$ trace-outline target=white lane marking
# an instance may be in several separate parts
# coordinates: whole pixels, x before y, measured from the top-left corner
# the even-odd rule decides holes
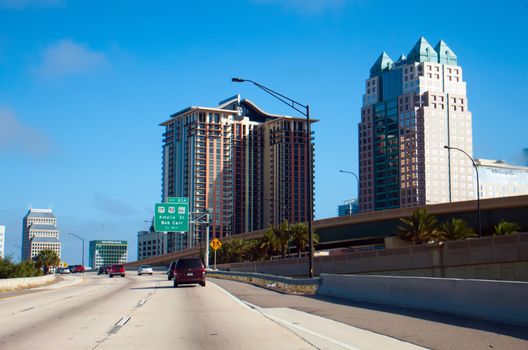
[[[115,326],[119,327],[123,327],[130,319],[131,317],[129,316],[125,316],[121,318],[115,325]]]
[[[280,318],[266,313],[260,308],[259,309],[260,313],[265,317],[266,317],[289,328],[294,328],[298,330],[309,334],[344,348],[350,350],[360,350],[360,349],[344,343],[326,336],[321,334],[307,329],[289,321]],[[303,338],[301,334],[294,332]]]
[[[221,287],[213,283],[211,283],[225,293],[235,301],[239,304],[244,304],[246,308],[250,308],[250,309],[275,322],[281,324],[311,344],[308,340],[299,333],[290,328],[294,328],[298,330],[319,338],[323,340],[334,344],[349,350],[361,350],[361,349],[344,343],[338,340],[329,337],[319,333],[309,330],[296,324],[265,312],[265,309],[260,307],[256,305],[240,299]],[[342,324],[349,327],[354,327],[337,321],[333,321]],[[381,334],[370,332],[377,335],[392,338]],[[410,346],[416,346],[415,344],[409,343]]]
[[[234,301],[241,306],[245,308],[254,312],[258,312],[258,311],[251,307],[246,303],[235,296],[226,290],[219,286],[211,282],[207,282],[210,284],[214,286],[224,293]]]
[[[147,299],[142,299],[138,302],[138,306],[143,306],[147,301]]]

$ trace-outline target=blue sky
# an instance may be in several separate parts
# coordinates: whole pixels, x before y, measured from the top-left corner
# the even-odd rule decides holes
[[[336,216],[338,204],[356,195],[356,183],[351,175],[339,173],[339,169],[357,171],[357,131],[364,83],[371,65],[384,49],[394,60],[402,53],[406,54],[422,34],[434,45],[442,38],[457,54],[468,87],[469,109],[473,113],[474,155],[479,158],[502,159],[519,165],[523,148],[528,147],[526,106],[528,49],[526,44],[528,15],[528,1],[483,2],[455,1],[286,0],[164,1],[130,1],[0,0],[0,224],[6,225],[6,253],[19,259],[22,221],[29,205],[38,208],[52,206],[60,225],[64,260],[73,264],[79,260],[80,242],[66,232],[73,232],[90,239],[128,239],[130,259],[136,259],[136,232],[145,228],[161,192],[161,146],[163,129],[157,125],[172,113],[190,105],[214,106],[218,101],[238,93],[273,113],[295,115],[290,109],[250,85],[231,83],[230,77],[237,76],[255,80],[311,106],[313,116],[321,121],[316,126],[316,218]]]

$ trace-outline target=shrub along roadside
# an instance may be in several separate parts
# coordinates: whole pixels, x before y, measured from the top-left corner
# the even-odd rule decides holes
[[[42,270],[37,268],[34,262],[29,260],[18,263],[14,263],[10,257],[0,258],[0,279],[9,278],[37,277],[43,275]]]
[[[226,263],[232,263],[246,261],[255,261],[271,259],[279,256],[285,259],[287,254],[291,256],[291,250],[293,250],[299,258],[308,249],[309,243],[308,226],[303,223],[289,224],[286,219],[280,225],[274,226],[270,226],[262,237],[255,239],[233,238],[225,242],[217,252],[217,261],[219,264]],[[319,242],[319,236],[313,232],[313,238],[314,248]]]

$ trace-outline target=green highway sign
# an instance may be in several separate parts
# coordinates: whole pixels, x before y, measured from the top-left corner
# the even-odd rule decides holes
[[[167,199],[167,203],[189,203],[189,198],[187,197],[168,197]]]
[[[167,203],[155,203],[154,230],[157,232],[187,232],[189,229],[189,209],[188,198],[184,197],[169,197]]]

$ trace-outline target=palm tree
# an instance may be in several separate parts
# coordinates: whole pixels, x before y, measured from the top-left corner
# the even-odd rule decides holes
[[[246,241],[246,248],[244,252],[244,259],[247,260],[252,261],[256,261],[264,259],[266,253],[261,247],[261,240],[257,239],[253,239],[253,240]]]
[[[268,259],[271,259],[274,254],[279,250],[277,239],[274,233],[270,227],[264,234],[264,235],[260,240],[260,249],[264,252]]]
[[[292,237],[292,239],[297,249],[298,257],[301,257],[301,253],[305,251],[305,250],[309,245],[309,235],[308,226],[303,223],[298,223],[290,226],[290,230]],[[313,233],[312,238],[314,247],[319,244],[319,237],[317,233]]]
[[[436,226],[437,225],[437,221],[436,217],[428,213],[427,209],[423,208],[419,208],[414,211],[409,218],[400,218],[400,221],[405,225],[398,227],[400,238],[406,241],[411,241],[416,244],[423,244],[434,240],[438,238],[438,234]]]
[[[235,262],[239,262],[243,261],[243,259],[246,247],[246,240],[241,238],[235,238],[226,242],[222,247],[222,250],[225,246],[228,262],[234,263]]]
[[[308,229],[307,225],[303,223],[298,223],[290,226],[290,230],[292,239],[297,249],[299,259],[301,254],[304,250],[309,244],[309,240]]]
[[[287,220],[285,220],[278,226],[274,226],[270,227],[270,228],[275,235],[277,239],[277,243],[283,259],[286,257],[286,253],[289,242],[291,237],[290,228]]]
[[[38,269],[42,268],[44,269],[44,273],[46,276],[49,272],[49,268],[52,266],[57,266],[60,262],[60,260],[56,252],[52,250],[41,250],[34,258],[35,264]]]
[[[462,240],[470,238],[477,236],[474,230],[467,226],[466,222],[461,219],[454,218],[449,222],[444,222],[439,228],[439,239],[444,241],[457,240]]]
[[[494,226],[494,236],[503,235],[510,235],[514,233],[516,233],[521,229],[520,225],[514,222],[510,222],[506,221],[503,218],[498,224]]]

